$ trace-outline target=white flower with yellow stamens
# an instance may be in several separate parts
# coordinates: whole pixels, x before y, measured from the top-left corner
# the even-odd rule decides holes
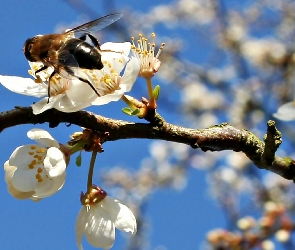
[[[102,54],[101,59],[104,65],[103,70],[95,70],[79,69],[75,70],[75,75],[89,81],[100,96],[98,96],[88,84],[73,76],[68,79],[63,76],[56,74],[51,78],[49,91],[50,98],[46,97],[32,105],[34,114],[39,114],[49,109],[53,108],[65,112],[75,112],[92,105],[102,105],[110,102],[119,100],[125,92],[130,91],[134,83],[137,78],[140,67],[138,59],[134,57],[128,57],[132,45],[128,42],[124,43],[106,43],[101,46]],[[29,73],[36,79],[18,77],[4,76],[0,76],[0,83],[11,91],[22,94],[38,97],[47,96],[48,92],[48,80],[54,69],[50,67],[40,72],[35,77],[35,72],[43,66],[41,63],[30,63],[31,69]],[[122,76],[119,75],[124,68],[125,70]]]
[[[30,144],[21,146],[15,149],[8,161],[6,161],[4,165],[5,175],[5,180],[8,186],[9,193],[16,198],[21,199],[26,199],[30,198],[36,200],[53,195],[55,193],[62,188],[64,183],[66,174],[65,171],[69,158],[68,154],[65,148],[56,141],[47,131],[40,129],[32,129],[27,134],[29,138],[37,141],[41,145]]]

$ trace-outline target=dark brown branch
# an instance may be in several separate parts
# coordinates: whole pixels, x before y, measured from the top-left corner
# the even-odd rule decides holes
[[[154,123],[135,123],[112,119],[93,114],[89,112],[83,111],[72,113],[63,113],[53,109],[45,112],[39,115],[33,115],[31,107],[17,107],[10,111],[0,113],[0,131],[13,126],[24,124],[39,124],[48,122],[50,127],[56,127],[60,123],[68,123],[103,132],[111,133],[107,140],[112,141],[123,139],[138,138],[156,139],[176,142],[189,145],[194,148],[199,148],[204,151],[215,151],[230,150],[244,152],[251,161],[258,167],[262,169],[266,169],[276,173],[287,179],[291,180],[295,179],[295,161],[289,158],[282,158],[275,156],[275,152],[281,142],[281,133],[276,129],[273,121],[268,122],[267,134],[265,138],[265,143],[260,140],[253,134],[247,130],[235,128],[229,124],[224,123],[204,129],[190,129],[167,123],[162,117],[157,114]]]

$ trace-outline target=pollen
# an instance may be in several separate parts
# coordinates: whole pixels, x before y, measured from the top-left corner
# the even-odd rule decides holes
[[[43,180],[42,175],[41,177],[40,173],[37,173],[35,176],[38,182],[42,182]]]
[[[28,166],[29,169],[34,169],[34,168],[37,163],[37,161],[36,160],[32,160],[30,164]]]
[[[37,146],[33,145],[30,147],[32,150],[36,149],[36,147]]]
[[[40,153],[45,153],[46,151],[46,149],[45,148],[41,148],[35,152]]]

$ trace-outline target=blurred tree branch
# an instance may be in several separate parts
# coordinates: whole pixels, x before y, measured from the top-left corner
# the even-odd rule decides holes
[[[283,158],[274,155],[281,142],[281,133],[276,129],[274,120],[267,123],[267,133],[264,139],[265,143],[252,133],[244,129],[236,128],[227,123],[211,126],[205,129],[193,129],[182,127],[168,123],[157,113],[154,120],[150,123],[136,123],[112,119],[108,118],[85,111],[81,111],[72,113],[65,113],[52,109],[38,115],[33,115],[31,107],[16,107],[15,109],[0,113],[0,130],[2,131],[7,128],[22,124],[39,124],[48,122],[50,127],[55,127],[62,123],[76,124],[76,125],[103,132],[109,132],[110,135],[106,141],[112,141],[124,139],[139,138],[154,139],[170,141],[189,145],[194,148],[199,148],[203,151],[214,151],[231,150],[237,152],[242,152],[259,168],[268,170],[278,174],[287,179],[291,180],[295,179],[295,161],[289,157]]]

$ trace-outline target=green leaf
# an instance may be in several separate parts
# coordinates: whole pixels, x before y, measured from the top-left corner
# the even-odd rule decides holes
[[[158,100],[160,93],[160,86],[159,85],[155,86],[155,88],[153,90],[153,96],[155,100]]]
[[[126,107],[122,109],[122,112],[128,115],[132,116],[132,114],[133,110],[127,107]]]
[[[138,109],[134,110],[131,114],[131,115],[136,116],[141,112],[139,111],[141,110]]]
[[[76,159],[76,164],[79,168],[81,165],[82,161],[82,157],[81,150],[77,158]]]

